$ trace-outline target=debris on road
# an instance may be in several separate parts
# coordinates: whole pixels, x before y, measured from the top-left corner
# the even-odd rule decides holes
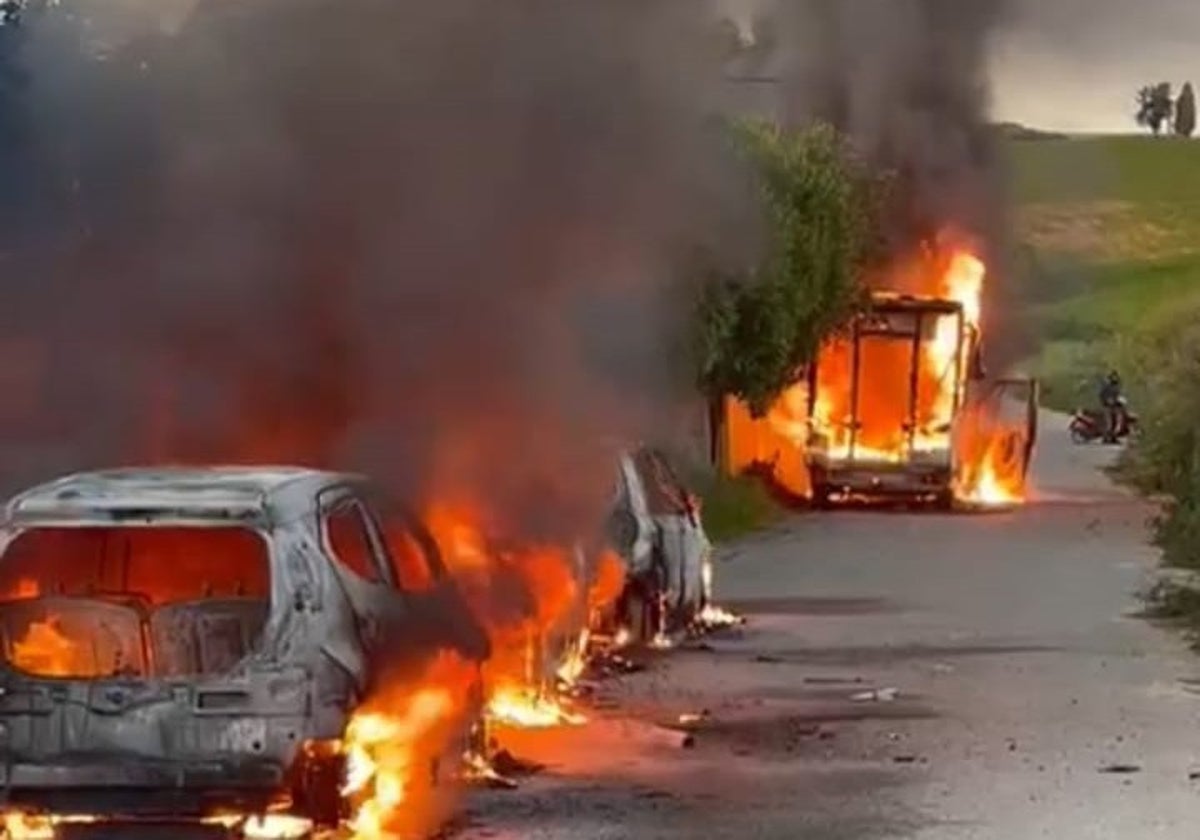
[[[694,734],[688,733],[690,734],[685,735],[681,742],[680,746],[684,749],[693,749],[696,745],[696,740]]]
[[[898,689],[889,687],[890,688],[879,689],[861,692],[852,695],[850,699],[855,702],[891,702],[896,700],[899,694]]]
[[[506,777],[525,776],[531,776],[540,773],[546,769],[544,764],[516,756],[506,749],[501,749],[491,758],[491,766],[498,773]]]
[[[1100,768],[1098,772],[1106,774],[1132,774],[1140,772],[1142,768],[1138,765],[1121,763],[1115,763]]]
[[[708,720],[711,714],[709,710],[704,709],[697,713],[683,713],[678,716],[678,723],[683,726],[693,726]]]

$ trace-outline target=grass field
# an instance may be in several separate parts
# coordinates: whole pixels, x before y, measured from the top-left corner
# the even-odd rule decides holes
[[[1119,364],[1122,342],[1154,322],[1188,307],[1200,307],[1200,141],[1138,137],[1098,137],[1073,139],[1011,141],[1009,150],[1020,237],[1025,253],[1023,287],[1027,318],[1032,319],[1043,342],[1030,366],[1043,378],[1046,403],[1064,409],[1092,396],[1094,380],[1107,366]]]

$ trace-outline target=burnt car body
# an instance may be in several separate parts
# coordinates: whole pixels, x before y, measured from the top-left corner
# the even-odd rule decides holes
[[[447,647],[478,663],[488,656],[488,643],[442,565],[435,543],[416,517],[401,511],[389,516],[387,538],[375,512],[370,484],[360,477],[300,468],[118,469],[72,476],[26,491],[9,502],[0,536],[0,789],[10,808],[134,817],[157,814],[204,815],[216,808],[256,813],[282,805],[324,821],[337,799],[337,776],[311,766],[318,745],[339,739],[355,707],[380,680]]]
[[[647,446],[619,456],[617,486],[610,521],[610,541],[626,562],[626,588],[616,608],[615,621],[630,632],[634,640],[649,641],[662,634],[685,629],[711,604],[712,546],[703,527],[698,500],[688,490],[664,454]]]

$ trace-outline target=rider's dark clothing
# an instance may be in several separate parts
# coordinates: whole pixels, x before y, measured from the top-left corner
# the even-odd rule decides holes
[[[1119,382],[1111,380],[1106,380],[1102,386],[1100,392],[1100,401],[1102,406],[1110,408],[1118,406],[1121,398],[1121,387]]]
[[[1122,419],[1123,406],[1120,380],[1113,376],[1109,376],[1102,385],[1100,392],[1100,402],[1104,412],[1106,421],[1105,438],[1110,441],[1115,440],[1119,432]]]

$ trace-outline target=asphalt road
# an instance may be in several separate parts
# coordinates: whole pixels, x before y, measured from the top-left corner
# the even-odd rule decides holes
[[[1111,454],[1100,447],[1072,447],[1062,418],[1047,415],[1035,470],[1036,499],[1020,510],[979,516],[859,512],[803,515],[722,552],[717,583],[720,596],[749,615],[747,628],[662,657],[645,672],[602,684],[591,723],[581,728],[510,737],[514,751],[550,765],[517,791],[472,793],[458,834],[472,838],[768,838],[813,840],[1027,838],[1195,838],[1200,818],[1200,663],[1175,636],[1136,618],[1136,593],[1152,571],[1156,556],[1146,543],[1147,508],[1111,485],[1099,471]],[[708,712],[689,747],[673,726],[679,713]]]

